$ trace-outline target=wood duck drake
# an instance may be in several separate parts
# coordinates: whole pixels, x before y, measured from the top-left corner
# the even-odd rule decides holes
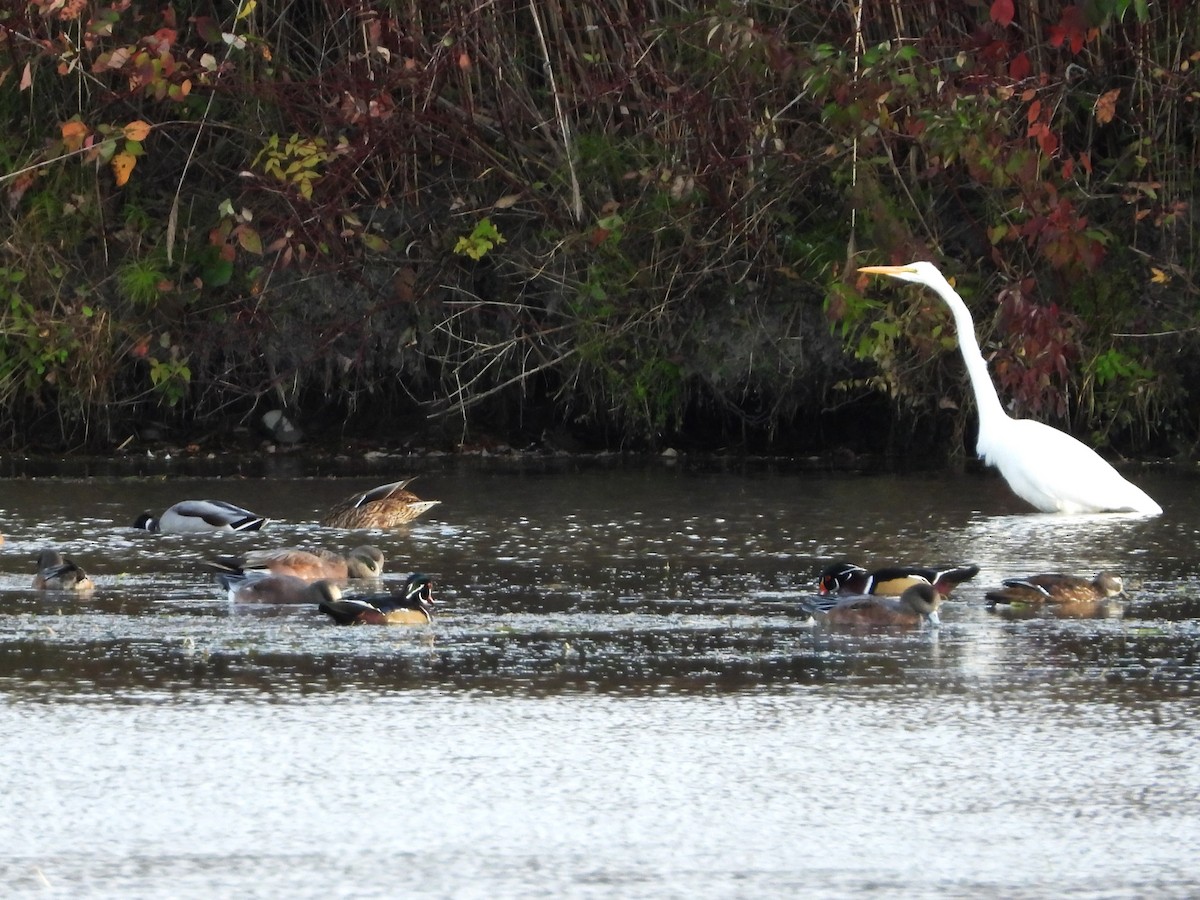
[[[217,575],[216,580],[226,592],[230,601],[240,603],[288,605],[308,604],[339,600],[342,595],[339,586],[328,580],[308,581],[287,574],[273,574],[267,571],[252,571],[241,574],[226,573]]]
[[[979,571],[979,567],[973,565],[939,569],[915,566],[891,566],[870,571],[860,566],[845,562],[828,565],[820,575],[819,588],[820,594],[869,594],[885,596],[900,596],[908,587],[921,583],[931,584],[941,596],[948,596],[955,586],[974,577]]]
[[[1089,603],[1113,597],[1123,592],[1123,582],[1120,576],[1112,572],[1102,571],[1092,579],[1060,573],[1050,573],[1003,580],[1003,588],[988,591],[984,598],[991,604],[1048,604]]]
[[[317,607],[340,625],[375,624],[387,625],[404,624],[426,624],[432,620],[432,608],[434,601],[432,591],[433,581],[428,575],[414,574],[407,579],[403,594],[382,594],[359,597],[348,597],[320,602]]]
[[[268,523],[269,519],[227,502],[210,500],[185,500],[172,505],[157,518],[147,511],[135,520],[132,527],[152,532],[173,533],[193,533],[213,531],[258,531]]]
[[[334,506],[322,521],[324,526],[350,529],[382,529],[395,527],[410,522],[441,502],[423,500],[404,488],[414,479],[408,479],[380,486],[347,498]]]
[[[866,595],[830,597],[805,604],[809,609],[832,625],[884,626],[914,627],[927,623],[932,626],[940,625],[939,608],[946,598],[927,581],[921,581],[907,587],[899,597],[865,594]]]
[[[353,549],[346,556],[322,549],[310,551],[294,548],[285,548],[251,551],[239,556],[222,556],[207,564],[209,568],[221,573],[238,575],[258,571],[279,575],[290,575],[310,582],[325,579],[339,581],[350,579],[379,579],[383,572],[384,556],[377,547],[364,545]]]
[[[72,591],[78,593],[88,592],[94,590],[94,583],[83,569],[68,558],[64,558],[59,551],[48,549],[40,553],[37,562],[37,570],[33,580],[33,589],[38,590],[51,590]]]

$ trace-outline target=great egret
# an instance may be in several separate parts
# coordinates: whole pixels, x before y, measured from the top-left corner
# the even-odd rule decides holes
[[[975,336],[973,321],[966,305],[934,265],[920,260],[906,265],[860,267],[859,272],[885,275],[905,281],[922,284],[936,292],[951,310],[957,330],[959,345],[973,388],[980,421],[976,449],[979,456],[999,470],[1014,493],[1042,511],[1064,513],[1131,512],[1157,516],[1163,509],[1143,491],[1128,481],[1089,447],[1062,431],[1035,420],[1011,418],[1003,409]]]

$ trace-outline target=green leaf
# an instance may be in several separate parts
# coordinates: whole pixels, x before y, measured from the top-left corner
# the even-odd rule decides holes
[[[263,251],[261,238],[257,231],[243,224],[238,230],[238,240],[241,247],[246,251],[260,256]]]

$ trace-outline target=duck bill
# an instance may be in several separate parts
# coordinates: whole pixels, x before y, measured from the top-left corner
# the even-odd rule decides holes
[[[861,273],[894,276],[902,274],[910,274],[915,271],[911,265],[897,265],[893,266],[871,266],[859,267],[857,271]]]
[[[941,623],[939,611],[935,610],[928,614],[927,619],[928,622],[931,627],[940,627]]]

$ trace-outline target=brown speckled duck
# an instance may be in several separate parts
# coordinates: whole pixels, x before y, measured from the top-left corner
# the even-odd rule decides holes
[[[349,579],[377,579],[382,576],[384,560],[383,554],[377,547],[365,545],[353,549],[346,556],[322,549],[309,551],[296,548],[283,548],[251,551],[239,556],[222,556],[207,564],[209,568],[221,573],[238,575],[256,571],[263,571],[278,575],[290,575],[310,582],[324,579],[342,581]]]
[[[1123,582],[1120,576],[1112,572],[1102,571],[1093,579],[1060,573],[1048,573],[1004,580],[1002,588],[989,591],[984,596],[990,604],[1048,604],[1089,603],[1116,596],[1123,592]]]
[[[37,570],[33,580],[33,587],[37,590],[56,590],[80,593],[91,592],[94,588],[94,583],[83,569],[68,558],[64,558],[58,550],[46,549],[40,553],[37,562]]]
[[[356,494],[335,505],[322,522],[324,526],[350,529],[385,529],[405,524],[413,520],[440,502],[423,500],[404,488],[414,479],[411,478],[380,486],[366,492]]]

